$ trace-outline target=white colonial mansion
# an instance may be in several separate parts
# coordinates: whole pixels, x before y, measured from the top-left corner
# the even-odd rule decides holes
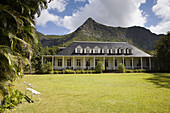
[[[148,54],[134,46],[126,42],[85,42],[75,41],[67,47],[62,47],[58,53],[59,54],[53,55],[43,55],[42,58],[42,62],[43,64],[43,59],[47,58],[47,57],[52,59],[52,64],[55,70],[71,69],[75,70],[78,69],[94,69],[98,62],[103,62],[104,65],[106,70],[117,70],[120,63],[123,63],[127,70],[128,69],[152,69],[152,64],[151,60],[152,56]]]

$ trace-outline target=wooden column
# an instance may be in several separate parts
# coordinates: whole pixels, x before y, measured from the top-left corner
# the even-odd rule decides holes
[[[124,66],[124,56],[123,58],[123,62],[122,62]]]
[[[133,56],[132,59],[132,69],[134,69],[133,62]]]
[[[143,69],[143,65],[142,56],[141,59],[141,69]]]
[[[52,66],[55,66],[53,65],[54,63],[54,56],[52,56]]]
[[[93,64],[95,70],[95,57],[94,55],[94,59]]]
[[[73,71],[75,69],[74,65],[75,61],[75,57],[73,55]]]
[[[149,57],[149,68],[151,71],[151,57]]]
[[[83,57],[83,67],[85,70],[85,57]]]
[[[64,70],[64,57],[63,55],[62,63],[62,67]]]
[[[115,70],[115,57],[113,57],[113,70]]]
[[[105,68],[105,57],[103,57],[103,64]]]

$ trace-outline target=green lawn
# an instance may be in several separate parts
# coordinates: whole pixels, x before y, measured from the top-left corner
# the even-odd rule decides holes
[[[7,112],[18,113],[114,113],[121,112],[121,113],[125,112],[136,113],[170,113],[170,74],[147,74],[143,73],[123,74],[110,73],[108,74],[96,74],[66,75],[68,74],[62,75],[25,75],[25,77],[16,84],[16,88],[25,93],[25,88],[23,82],[24,81],[28,82],[34,85],[35,89],[41,92],[40,99],[41,97],[41,101],[37,101],[37,96],[34,96],[33,100],[36,102],[32,103],[27,103],[24,99],[24,103]]]

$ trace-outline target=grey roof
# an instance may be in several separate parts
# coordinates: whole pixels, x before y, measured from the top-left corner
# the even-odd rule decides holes
[[[64,49],[60,51],[57,55],[68,56],[87,56],[85,55],[90,56],[102,56],[104,55],[102,54],[96,54],[98,55],[90,54],[91,55],[87,54],[76,54],[75,52],[75,48],[80,45],[83,49],[87,47],[87,46],[91,48],[92,49],[96,46],[97,46],[101,49],[103,49],[105,46],[109,48],[107,49],[118,48],[132,48],[133,52],[133,54],[129,55],[123,54],[125,55],[119,55],[107,54],[107,55],[105,54],[104,56],[114,56],[118,57],[121,56],[119,57],[123,56],[136,57],[150,57],[152,56],[146,53],[134,46],[126,42],[94,42],[76,41],[74,42]]]

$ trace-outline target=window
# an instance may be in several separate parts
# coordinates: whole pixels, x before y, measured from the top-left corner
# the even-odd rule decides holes
[[[83,51],[82,52],[82,48],[79,44],[75,49],[75,53],[82,53]]]
[[[99,60],[100,59],[95,59],[95,66],[98,64]]]
[[[115,67],[117,67],[117,60],[115,58]]]
[[[104,53],[107,53],[107,49],[104,49]]]
[[[108,67],[108,59],[105,59],[105,67]]]
[[[95,53],[98,53],[98,49],[95,49]]]
[[[115,49],[112,49],[112,54],[115,54]]]
[[[80,67],[81,65],[81,59],[77,59],[77,66]]]
[[[124,49],[121,49],[121,53],[123,54],[124,53]]]
[[[62,59],[58,59],[58,66],[62,66]]]
[[[91,53],[91,51],[90,47],[87,46],[84,50],[84,53],[88,53],[87,54]]]
[[[81,53],[81,48],[77,48],[77,53]]]
[[[100,48],[97,46],[96,45],[93,49],[93,53],[96,53],[94,54],[99,53],[100,53]]]
[[[132,49],[129,49],[129,54],[132,54],[133,53]]]
[[[126,52],[126,54],[129,54],[129,49],[127,47]]]
[[[88,49],[86,49],[86,53],[90,53],[90,50]]]
[[[90,67],[90,59],[89,59],[87,60],[86,61],[86,67]]]
[[[137,66],[141,66],[141,60],[139,58]]]
[[[147,58],[146,61],[146,66],[149,66],[149,58]]]
[[[71,66],[71,58],[69,59],[67,59],[67,66]]]

